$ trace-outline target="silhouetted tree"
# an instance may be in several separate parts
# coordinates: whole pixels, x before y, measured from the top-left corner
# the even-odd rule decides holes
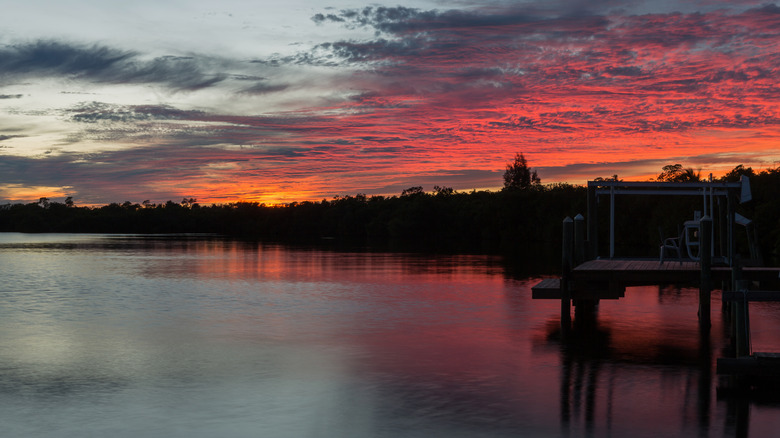
[[[422,187],[420,186],[415,186],[403,190],[401,196],[403,197],[416,195],[423,194],[424,192]]]
[[[517,153],[512,163],[507,164],[505,173],[504,174],[504,190],[511,190],[526,189],[534,186],[540,186],[541,181],[537,174],[536,170],[531,171],[522,153]]]
[[[146,199],[142,205],[131,203],[113,203],[100,208],[72,206],[43,199],[27,204],[0,205],[0,231],[40,232],[155,233],[213,233],[282,242],[320,243],[324,242],[395,249],[421,249],[427,251],[505,252],[525,256],[528,247],[560,248],[560,218],[586,211],[587,192],[586,187],[556,184],[534,187],[533,173],[528,169],[531,190],[474,191],[459,193],[446,187],[435,187],[430,194],[418,186],[404,190],[401,196],[344,196],[320,202],[297,202],[284,206],[267,206],[252,201],[187,208],[173,201],[155,204]],[[692,205],[685,199],[672,206],[668,197],[627,197],[621,201],[633,220],[616,223],[616,240],[632,255],[657,256],[658,227],[673,231],[679,223],[690,218],[699,201]],[[751,176],[752,202],[737,205],[739,214],[752,219],[760,235],[759,245],[764,259],[773,264],[780,262],[780,199],[777,194],[780,183],[780,167],[757,171],[741,165],[722,177],[727,179]],[[660,179],[674,181],[689,180],[688,172],[679,164],[664,168],[668,176]],[[534,258],[549,258],[557,268],[559,262],[552,251]],[[598,206],[600,215],[608,216],[608,202]],[[529,167],[518,153],[518,168]]]
[[[736,182],[741,180],[741,176],[745,175],[751,178],[756,176],[754,170],[750,167],[744,167],[741,163],[733,169],[724,175],[720,180],[727,182]]]
[[[454,189],[450,187],[441,187],[437,185],[435,185],[433,191],[434,189],[434,194],[437,196],[449,196],[454,194]]]
[[[667,165],[663,167],[661,172],[656,179],[663,182],[696,182],[701,181],[700,172],[695,170],[692,168],[683,168],[681,164],[674,164],[672,165]]]

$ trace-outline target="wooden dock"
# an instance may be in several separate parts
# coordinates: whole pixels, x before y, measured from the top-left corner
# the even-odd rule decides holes
[[[742,376],[752,378],[766,378],[770,377],[776,379],[780,378],[780,353],[769,353],[755,352],[749,356],[745,356],[736,358],[717,358],[717,374],[724,374]]]
[[[626,287],[653,284],[694,284],[699,281],[700,273],[700,263],[687,261],[682,262],[674,261],[661,263],[657,260],[635,259],[598,259],[585,262],[571,269],[570,282],[571,299],[618,299],[624,296]],[[543,280],[532,288],[532,299],[562,299],[561,278],[551,278]]]
[[[617,299],[623,297],[627,286],[634,286],[664,284],[688,285],[694,287],[699,285],[701,278],[701,266],[699,262],[687,261],[666,261],[662,263],[657,259],[598,259],[585,262],[571,269],[571,299]],[[561,278],[547,278],[532,287],[532,299],[562,299]],[[780,267],[745,267],[740,270],[745,280],[760,282],[777,281],[780,275]],[[716,266],[711,268],[713,281],[729,281],[732,275],[732,268],[725,266]]]
[[[624,283],[628,285],[636,285],[666,283],[676,283],[697,282],[700,274],[700,263],[689,261],[667,261],[662,263],[656,259],[650,260],[628,259],[597,259],[585,262],[575,267],[572,271],[572,278],[576,281],[602,281],[606,280]]]
[[[586,315],[603,299],[618,299],[625,296],[627,287],[634,286],[671,284],[699,288],[698,312],[700,333],[707,333],[711,327],[711,291],[722,288],[723,310],[731,313],[730,325],[735,355],[718,362],[719,372],[731,373],[742,368],[744,374],[761,375],[780,373],[780,354],[762,353],[751,355],[750,344],[749,301],[780,301],[780,267],[746,267],[744,262],[762,264],[756,245],[757,238],[748,227],[752,222],[736,213],[737,202],[747,202],[751,197],[748,178],[743,177],[739,184],[713,181],[694,183],[588,181],[588,220],[581,214],[563,219],[562,236],[562,266],[560,278],[547,278],[532,287],[532,298],[561,300],[561,339],[567,338],[572,329],[571,307],[576,306],[575,314]],[[661,238],[659,259],[615,258],[615,199],[616,195],[668,195],[701,196],[703,203],[702,211],[694,211],[694,219],[685,221],[678,237]],[[598,252],[604,245],[599,245],[598,196],[609,196],[609,255],[605,258]],[[736,252],[736,225],[745,225],[751,256],[745,260]]]

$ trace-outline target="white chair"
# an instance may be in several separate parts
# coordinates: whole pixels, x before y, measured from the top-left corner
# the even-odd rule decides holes
[[[662,264],[664,260],[667,250],[677,254],[677,260],[682,264],[682,258],[681,245],[685,236],[685,227],[681,230],[678,237],[673,237],[663,238],[663,232],[659,226],[659,236],[661,241],[660,250],[660,263]]]

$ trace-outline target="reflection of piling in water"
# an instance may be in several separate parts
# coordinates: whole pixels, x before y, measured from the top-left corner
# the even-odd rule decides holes
[[[562,361],[560,391],[560,409],[562,432],[562,436],[569,436],[574,422],[582,421],[588,436],[592,435],[594,431],[597,408],[597,397],[599,380],[603,357],[608,356],[609,340],[604,338],[606,333],[599,332],[593,315],[587,316],[593,324],[579,319],[576,312],[569,340],[561,344]],[[613,392],[609,390],[607,396],[606,422],[609,426],[612,421],[611,414],[612,396]]]
[[[727,409],[725,423],[725,428],[727,435],[739,438],[748,438],[750,415],[750,401],[748,397],[740,396],[727,398]]]
[[[780,301],[780,291],[772,290],[751,290],[752,281],[741,279],[741,275],[735,275],[734,290],[723,292],[723,300],[730,304],[726,309],[730,318],[730,335],[732,340],[733,354],[729,357],[719,358],[717,362],[717,373],[729,376],[727,386],[750,390],[756,388],[763,388],[771,384],[775,388],[780,387],[780,352],[753,352],[751,344],[749,302],[772,301]]]
[[[713,411],[712,376],[712,348],[709,332],[699,331],[698,341],[687,337],[685,348],[660,348],[656,338],[650,335],[633,338],[629,344],[613,336],[616,329],[607,322],[599,322],[598,306],[582,306],[579,310],[576,306],[568,339],[558,338],[550,325],[549,341],[559,343],[561,361],[560,376],[560,402],[561,436],[579,436],[573,431],[584,431],[583,436],[597,436],[606,431],[598,428],[605,427],[608,436],[615,421],[619,425],[624,419],[616,417],[621,412],[620,397],[615,398],[616,388],[619,395],[622,372],[633,367],[646,369],[649,364],[669,363],[669,353],[675,351],[674,361],[686,364],[687,374],[683,407],[679,412],[680,417],[673,417],[668,420],[684,423],[695,420],[697,429],[705,436],[710,432]],[[637,355],[639,351],[648,352],[647,356]]]
[[[563,436],[569,435],[574,422],[580,420],[584,422],[584,427],[589,437],[594,431],[597,408],[596,404],[597,400],[598,385],[601,366],[601,362],[597,360],[591,361],[576,360],[571,354],[564,353],[564,363],[562,369],[560,407],[561,405],[561,423]],[[607,408],[607,425],[611,424],[611,410]],[[609,391],[607,403],[608,407],[612,404],[611,396],[613,391]]]

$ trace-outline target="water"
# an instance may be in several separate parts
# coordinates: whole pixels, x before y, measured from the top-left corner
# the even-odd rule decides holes
[[[565,345],[559,341],[559,302],[530,300],[530,288],[539,278],[510,278],[500,258],[485,256],[440,256],[379,253],[344,253],[194,237],[0,234],[0,421],[3,437],[462,437],[665,436],[770,436],[780,428],[779,404],[720,395],[713,363],[727,345],[718,296],[713,294],[713,327],[709,337],[699,337],[696,313],[697,297],[695,290],[651,287],[630,289],[623,300],[601,302],[596,322],[577,325],[578,342]],[[751,307],[754,351],[780,351],[780,306],[765,303]]]

